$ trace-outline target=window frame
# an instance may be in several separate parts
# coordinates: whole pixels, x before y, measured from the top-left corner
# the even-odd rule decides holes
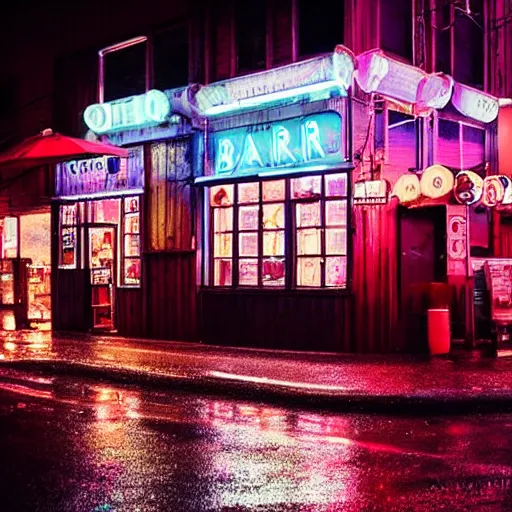
[[[97,94],[99,103],[104,103],[105,81],[105,56],[112,53],[117,52],[138,44],[146,44],[145,53],[145,85],[146,93],[150,88],[150,50],[151,52],[149,41],[147,36],[138,36],[101,49],[98,53],[99,58],[98,65],[98,89]]]
[[[433,139],[433,162],[453,168],[453,166],[448,166],[439,160],[439,121],[445,121],[458,124],[458,134],[459,160],[460,166],[456,169],[463,170],[469,170],[473,169],[464,167],[464,160],[462,148],[464,144],[463,133],[464,132],[463,127],[468,127],[480,130],[483,132],[484,138],[484,143],[483,147],[484,151],[484,160],[483,162],[484,166],[488,159],[487,141],[488,133],[486,127],[480,124],[461,119],[456,119],[450,116],[445,116],[437,115],[435,121],[435,131]]]
[[[119,200],[119,219],[116,229],[116,288],[131,288],[140,289],[142,285],[142,270],[143,250],[142,243],[144,236],[142,221],[144,208],[143,195],[139,194],[123,194],[123,195],[103,197],[99,200]],[[91,215],[93,204],[98,200],[83,198],[70,201],[62,201],[58,203],[58,260],[57,264],[59,270],[71,270],[84,269],[88,258],[86,253],[89,249],[89,235],[88,230],[90,226],[112,225],[112,223],[96,222]],[[130,200],[136,197],[138,201],[138,214],[139,224],[139,256],[125,256],[125,241],[127,235],[136,233],[126,233],[125,228],[126,213],[125,208],[125,200]],[[62,264],[62,233],[64,229],[73,229],[75,234],[75,260],[73,265]],[[140,274],[138,283],[126,283],[124,272],[126,259],[139,261]],[[64,223],[62,217],[62,209],[67,206],[76,206],[76,216],[74,224]]]
[[[59,270],[75,270],[80,268],[80,237],[81,233],[80,229],[83,223],[83,219],[81,218],[80,201],[78,201],[58,203],[58,260],[57,265]],[[74,264],[67,264],[63,263],[63,230],[73,230],[75,238],[74,257]],[[76,208],[76,216],[73,223],[63,222],[63,210],[67,207],[72,207]]]
[[[285,175],[241,180],[213,184],[204,188],[204,224],[202,236],[205,254],[202,272],[202,287],[209,290],[229,292],[246,291],[255,292],[342,293],[350,291],[352,270],[351,209],[351,173],[348,169],[338,168],[327,172]],[[244,183],[258,183],[259,197],[258,201],[250,204],[258,207],[258,285],[244,285],[239,283],[239,259],[253,259],[239,255],[239,215],[240,207],[248,206],[248,203],[238,204],[238,185]],[[265,258],[263,243],[263,204],[276,204],[281,202],[284,204],[284,282],[284,286],[270,285],[263,285],[262,265]],[[223,257],[215,257],[214,209],[232,208],[232,231],[231,256],[224,257],[231,260],[231,285],[215,285],[215,260]],[[320,224],[317,229],[321,230],[321,250],[319,255],[298,255],[298,233],[296,213],[297,204],[311,203],[316,201],[320,202]],[[319,286],[302,286],[297,284],[298,258],[317,257],[321,259],[321,280]],[[321,181],[321,192],[318,198],[292,198],[292,179],[317,175]],[[325,286],[326,262],[327,257],[340,257],[345,259],[345,286]],[[346,201],[346,220],[344,226],[336,225],[328,226],[326,220],[326,204],[330,201]],[[345,254],[327,254],[326,234],[328,229],[345,229]],[[231,204],[223,206],[211,206],[210,201],[211,189],[220,185],[233,186],[233,198]],[[267,181],[285,180],[285,192],[283,200],[263,201],[263,183]],[[326,176],[344,174],[346,178],[346,190],[344,196],[334,195],[327,197],[325,185]]]
[[[140,288],[142,283],[142,239],[141,224],[142,202],[142,195],[129,195],[121,197],[120,216],[120,233],[118,234],[120,247],[119,248],[119,282],[118,287],[129,288]],[[131,261],[138,260],[139,262],[139,276],[138,283],[126,283],[125,266],[127,260]],[[139,253],[135,256],[126,256],[126,241],[129,236],[138,236],[139,242]],[[138,218],[138,232],[126,232],[126,218],[131,215],[136,215]],[[128,200],[133,200],[136,198],[138,206],[138,210],[135,212],[126,212],[125,203]]]

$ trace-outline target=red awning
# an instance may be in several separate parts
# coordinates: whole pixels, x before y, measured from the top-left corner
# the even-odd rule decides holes
[[[98,142],[94,142],[62,135],[47,129],[36,136],[30,137],[0,155],[0,170],[12,169],[17,170],[23,170],[46,165],[51,165],[70,160],[102,156],[109,156],[128,157],[128,151],[123,148]]]

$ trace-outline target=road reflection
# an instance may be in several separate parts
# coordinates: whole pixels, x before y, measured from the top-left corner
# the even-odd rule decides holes
[[[489,503],[509,503],[512,496],[512,439],[509,434],[512,420],[507,416],[408,419],[387,417],[322,413],[169,392],[153,392],[61,378],[32,379],[20,381],[4,379],[0,384],[0,416],[3,421],[20,422],[11,424],[12,432],[24,431],[18,442],[2,447],[7,460],[29,458],[43,445],[47,465],[54,468],[55,483],[45,474],[31,484],[38,496],[60,496],[60,501],[42,510],[230,510],[440,510],[449,506],[479,507]],[[7,483],[18,474],[22,480],[24,465],[21,471],[0,475]],[[42,431],[31,427],[36,420],[46,425]],[[11,405],[4,407],[5,397],[10,397]],[[37,490],[44,483],[47,491]]]

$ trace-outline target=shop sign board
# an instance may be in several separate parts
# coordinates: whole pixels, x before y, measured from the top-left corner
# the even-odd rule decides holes
[[[366,181],[359,181],[354,184],[353,205],[382,205],[387,204],[389,197],[389,183],[385,180],[370,180]]]
[[[193,100],[200,112],[206,115],[213,115],[236,111],[246,108],[252,108],[282,100],[299,96],[314,92],[326,91],[335,88],[342,95],[346,95],[351,85],[354,71],[355,58],[352,52],[342,45],[338,45],[333,54],[307,60],[245,76],[238,77],[199,88]]]
[[[512,324],[512,260],[508,259],[489,259],[484,264],[484,268],[488,290],[490,291],[491,301],[491,320],[499,324]]]
[[[212,133],[210,137],[209,156],[214,165],[209,174],[218,177],[233,177],[269,173],[277,170],[296,169],[327,169],[346,161],[342,141],[341,116],[335,112],[325,112],[320,114],[222,131]]]
[[[450,276],[464,276],[468,273],[467,264],[467,254],[468,228],[466,207],[457,205],[447,205],[447,274]]]
[[[171,111],[171,107],[169,99],[165,93],[155,89],[142,94],[108,102],[89,105],[84,112],[84,120],[89,129],[98,134],[102,134],[130,129],[157,125],[166,121]]]
[[[72,197],[106,195],[120,195],[127,192],[142,191],[144,186],[144,169],[143,146],[128,148],[129,158],[107,157],[101,157],[82,160],[78,160],[57,164],[56,169],[56,193],[58,197]]]

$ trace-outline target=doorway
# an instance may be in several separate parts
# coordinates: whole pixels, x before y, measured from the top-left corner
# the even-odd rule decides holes
[[[401,317],[403,322],[407,349],[416,352],[423,352],[427,350],[427,333],[426,314],[428,307],[428,295],[430,283],[446,282],[446,208],[442,206],[405,209],[400,210],[400,282],[399,287],[401,310]]]
[[[20,225],[20,257],[30,261],[27,271],[28,287],[27,293],[28,299],[28,309],[27,316],[29,322],[37,325],[41,328],[46,324],[50,328],[51,316],[51,213],[40,213],[21,215],[19,219]]]
[[[90,225],[88,228],[89,264],[91,280],[91,294],[92,328],[95,330],[113,330],[115,326],[114,310],[115,306],[115,295],[117,268],[117,253],[116,249],[117,239],[117,226],[113,225]]]

